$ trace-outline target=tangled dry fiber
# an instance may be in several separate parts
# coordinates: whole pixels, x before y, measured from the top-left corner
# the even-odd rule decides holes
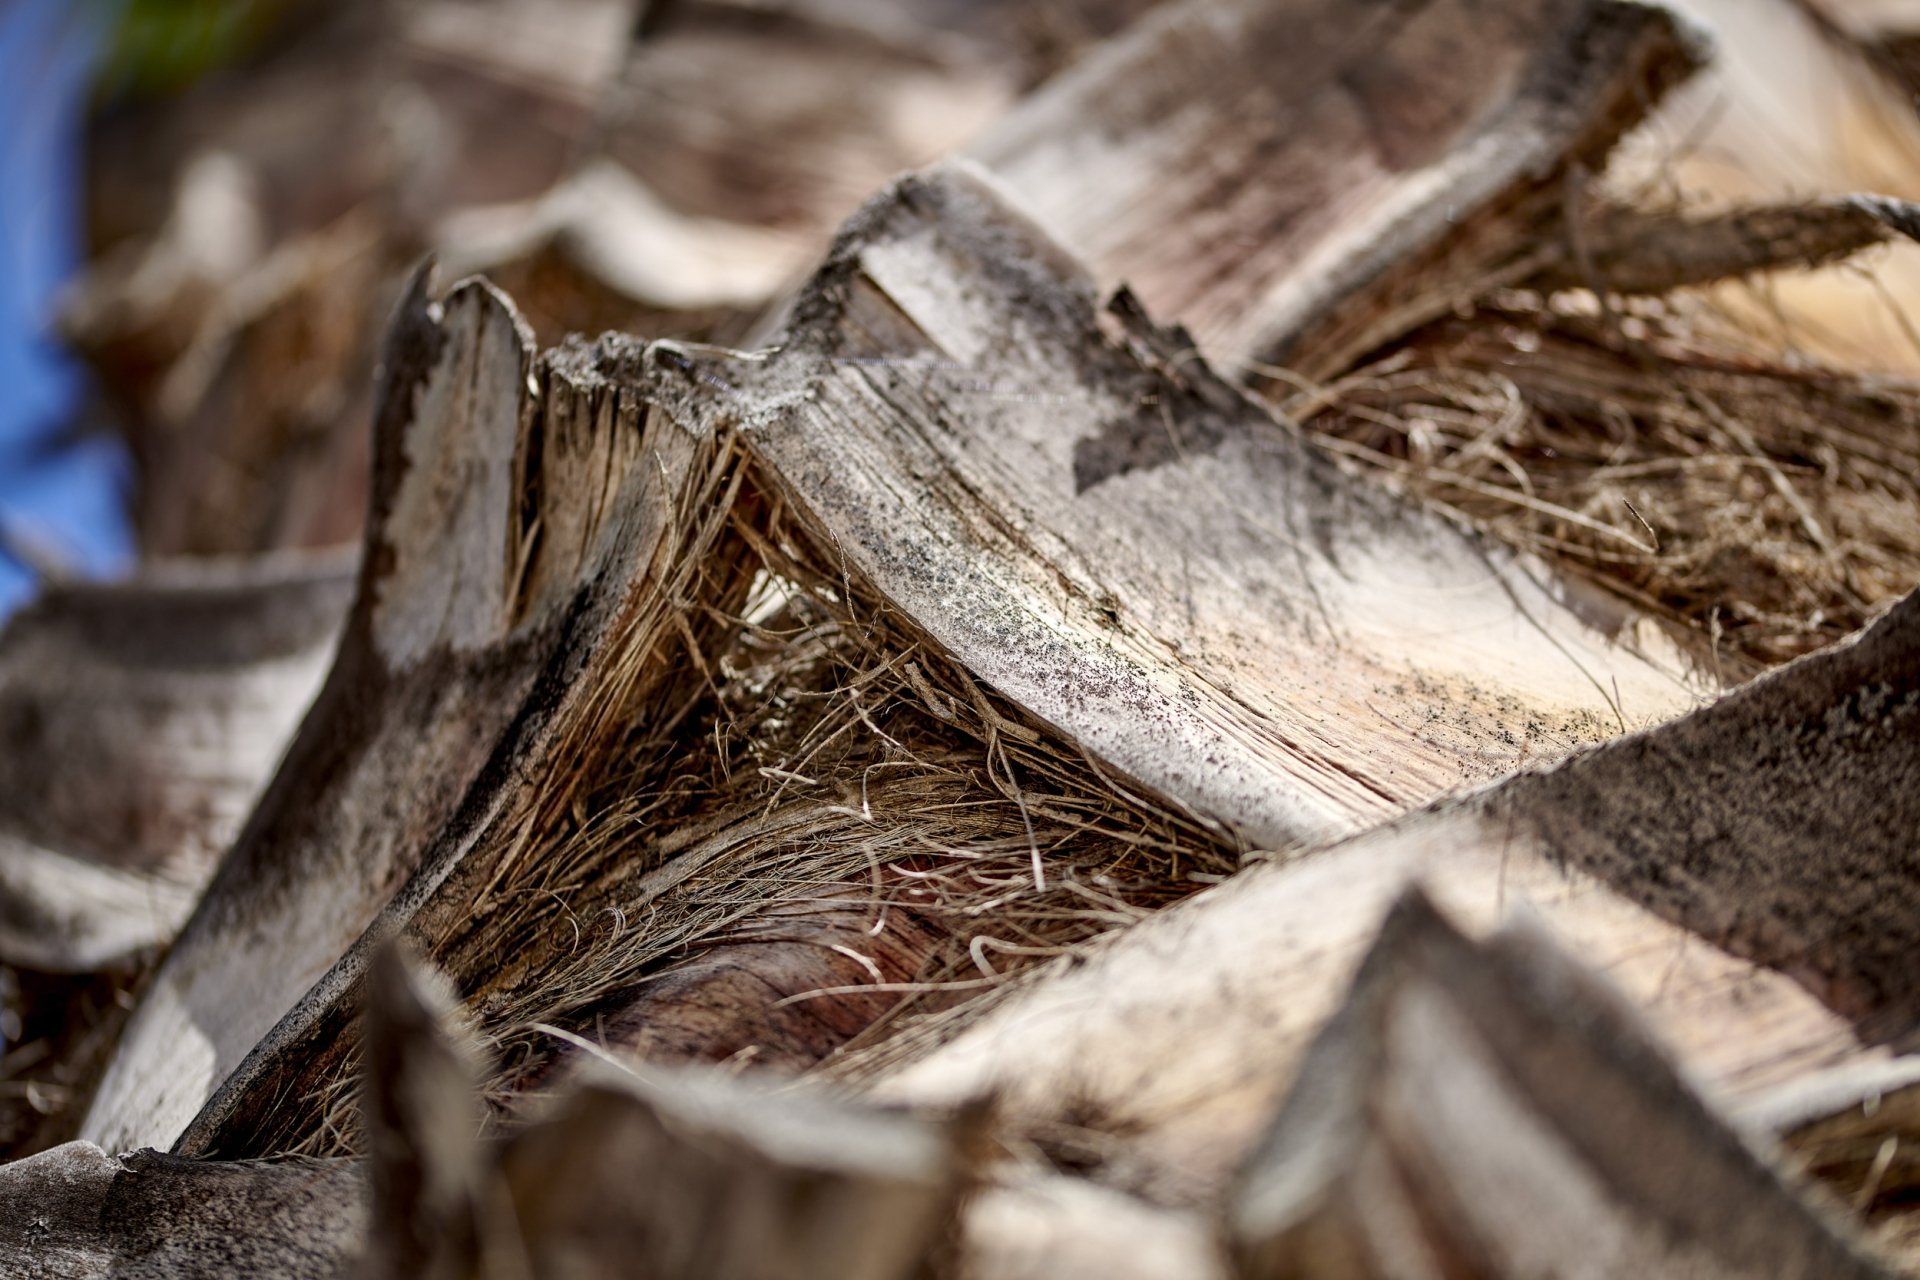
[[[429,940],[433,961],[463,982],[468,1014],[492,1069],[490,1091],[502,1115],[542,1092],[569,1051],[642,1051],[650,1061],[698,1059],[855,1075],[949,1035],[1021,975],[1230,874],[1243,852],[1222,835],[1129,791],[1078,749],[979,686],[846,567],[724,439],[676,524],[682,535],[659,612],[631,629],[595,715],[554,770],[568,781],[523,820],[524,841],[459,926]],[[355,1065],[347,1058],[320,1091],[277,1107],[272,1138],[279,1150],[332,1154],[356,1149]]]

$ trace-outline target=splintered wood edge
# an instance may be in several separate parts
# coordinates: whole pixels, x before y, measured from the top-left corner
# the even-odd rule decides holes
[[[395,671],[415,665],[437,650],[474,650],[498,640],[508,625],[518,510],[515,464],[535,349],[532,332],[508,298],[481,279],[457,284],[442,302],[428,300],[429,263],[417,271],[397,311],[387,342],[374,447],[373,496],[361,600],[375,649]]]
[[[308,986],[329,968],[376,915],[483,770],[496,739],[512,722],[556,630],[550,616],[521,617],[514,591],[523,562],[520,450],[532,417],[531,337],[508,301],[480,281],[457,285],[443,304],[429,297],[429,263],[416,272],[390,326],[375,414],[372,512],[355,596],[332,669],[270,783],[126,1028],[81,1132],[119,1145],[172,1141]],[[380,824],[396,793],[412,796],[418,811]]]
[[[596,686],[590,674],[608,660],[622,624],[655,586],[656,561],[672,547],[681,488],[712,442],[697,420],[701,391],[688,387],[685,371],[644,344],[617,342],[605,350],[573,344],[545,353],[536,366],[515,465],[521,540],[511,593],[516,638],[505,648],[505,659],[524,668],[525,700],[488,748],[488,760],[438,826],[422,832],[419,860],[317,980],[289,1005],[218,1087],[180,1137],[176,1149],[188,1154],[250,1150],[245,1135],[260,1108],[292,1087],[311,1088],[308,1067],[351,1041],[352,1021],[368,965],[388,938],[411,931],[421,911],[470,910],[470,899],[451,906],[442,897],[477,892],[474,866],[509,852],[517,833],[495,829],[517,800],[542,784],[539,766]]]
[[[687,435],[733,431],[776,484],[783,484],[804,508],[818,510],[835,469],[796,451],[796,415],[805,412],[846,335],[847,293],[870,287],[862,254],[897,234],[902,207],[917,201],[927,206],[907,218],[944,210],[936,235],[958,245],[984,238],[994,245],[989,268],[974,276],[956,268],[938,280],[921,278],[925,288],[991,292],[1008,288],[994,272],[1030,268],[1036,284],[1021,295],[1010,323],[1054,326],[1053,340],[1080,340],[1094,356],[1206,403],[1207,412],[1260,424],[1311,483],[1356,489],[1354,501],[1369,505],[1368,530],[1397,521],[1408,527],[1406,541],[1435,556],[1434,539],[1486,580],[1498,616],[1522,631],[1512,647],[1577,672],[1567,641],[1600,655],[1598,669],[1625,687],[1638,715],[1669,714],[1693,701],[1685,682],[1610,639],[1514,566],[1513,580],[1494,580],[1502,570],[1481,562],[1486,550],[1429,515],[1352,485],[1307,452],[1259,409],[1197,365],[1172,375],[1159,334],[1140,316],[1100,316],[1092,285],[1073,257],[1007,207],[977,171],[947,169],[904,182],[853,218],[815,282],[800,299],[788,345],[763,357],[661,344],[606,352],[606,369],[580,349],[536,361],[513,464],[521,533],[516,574],[507,595],[514,613],[564,613],[570,618],[567,635],[550,659],[577,685],[591,665],[606,610],[645,584],[640,564],[650,553],[618,513],[624,483],[651,467],[640,462],[652,402],[666,403],[662,418],[690,422]],[[1315,787],[1337,788],[1348,797],[1367,789],[1340,772],[1358,756],[1352,751],[1291,791],[1272,785],[1273,761],[1218,734],[1183,754],[1176,766],[1203,770],[1217,739],[1243,766],[1254,798],[1234,797],[1239,807],[1150,776],[1146,785],[1224,828],[1243,822],[1250,843],[1272,846],[1327,836],[1462,782],[1440,748],[1441,766],[1423,759],[1401,789],[1383,801],[1369,792],[1346,806],[1321,800]],[[369,934],[342,949],[341,956],[249,1052],[182,1137],[182,1151],[226,1150],[219,1136],[251,1105],[294,1085],[298,1058],[321,1051],[343,1024],[353,987],[364,971]],[[378,913],[380,931],[404,928],[471,852],[498,844],[486,829],[502,802],[481,780],[442,833],[426,835],[429,847],[408,879]],[[1139,674],[1139,639],[1095,616],[1090,619],[1089,661],[1123,668],[1152,697],[1161,675],[1186,694],[1196,691],[1246,719],[1258,719],[1218,695],[1209,681],[1187,678],[1177,662]],[[397,371],[407,350],[429,351],[436,367],[445,362],[446,334],[416,296],[396,322],[385,414],[397,403],[429,400],[426,375],[405,379]],[[548,721],[534,718],[499,743],[485,777],[529,786]],[[1077,740],[1130,733],[1125,718],[1139,708],[1116,696],[1113,717],[1082,712],[1064,728]],[[1138,759],[1161,758],[1164,741],[1150,733],[1146,748],[1116,759],[1110,743],[1086,743],[1131,778],[1139,776]],[[952,619],[934,601],[896,596],[908,614],[936,635]],[[884,495],[868,493],[845,508],[849,518],[877,525],[889,515]],[[956,651],[994,680],[1003,638]],[[1170,705],[1167,721],[1203,733],[1216,729],[1189,707]],[[479,340],[498,346],[508,364],[508,326],[497,320],[478,325]],[[1055,694],[1074,683],[1043,662],[1034,680]],[[1012,601],[1008,609],[1038,618],[1051,607],[1037,598]],[[1480,746],[1501,735],[1491,703],[1483,711]],[[1404,738],[1405,730],[1362,716],[1375,738]],[[580,388],[594,388],[601,399],[577,413],[569,407]],[[1047,545],[1071,544],[1071,537],[1042,523],[1035,527]],[[996,366],[990,358],[963,372],[963,377],[993,376]],[[605,579],[579,596],[590,563]],[[1597,714],[1610,696],[1596,681],[1593,711]],[[370,560],[391,540],[375,534]],[[483,311],[491,294],[466,294]],[[1100,477],[1080,478],[1076,462],[1076,485],[1097,486]],[[673,498],[674,484],[663,482],[662,498]],[[1301,733],[1316,739],[1323,731],[1306,725]],[[376,488],[401,483],[388,476]]]
[[[1342,1007],[1309,1049],[1292,1092],[1236,1181],[1227,1215],[1241,1274],[1251,1279],[1308,1272],[1336,1257],[1445,1256],[1483,1275],[1534,1274],[1553,1259],[1611,1257],[1613,1270],[1716,1265],[1730,1274],[1761,1276],[1886,1276],[1687,1087],[1628,1005],[1534,929],[1509,927],[1483,943],[1469,940],[1415,889],[1391,910]],[[1548,1198],[1530,1211],[1484,1196],[1491,1180],[1524,1199]]]
[[[424,269],[408,289],[389,338],[376,431],[372,512],[362,590],[336,677],[348,690],[358,686],[354,665],[395,675],[422,668],[439,657],[491,653],[529,598],[556,608],[567,596],[551,588],[568,575],[542,572],[553,544],[567,541],[564,508],[542,509],[529,521],[529,489],[559,490],[556,458],[528,441],[526,426],[540,415],[527,329],[504,299],[480,282],[457,286],[443,304],[430,301]],[[272,1029],[276,1044],[255,1043],[246,1056],[261,1069],[343,990],[355,969],[352,963],[325,973],[291,1024]],[[189,1148],[203,1141],[235,1097],[221,1086],[228,1100],[210,1108],[189,1134]],[[1298,820],[1266,833],[1281,841],[1319,827]],[[417,838],[407,836],[398,871],[406,875]],[[129,1036],[137,1036],[142,1023],[138,1014]]]

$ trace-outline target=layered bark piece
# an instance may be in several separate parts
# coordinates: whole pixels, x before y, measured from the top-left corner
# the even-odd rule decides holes
[[[614,499],[639,451],[644,407],[603,402],[595,413],[538,415],[530,343],[509,306],[481,284],[461,286],[443,304],[430,302],[421,279],[404,303],[389,341],[382,409],[376,427],[375,511],[360,587],[333,671],[279,773],[136,1014],[97,1098],[85,1131],[114,1143],[171,1142],[218,1085],[354,943],[441,840],[457,846],[508,796],[518,735],[536,732],[566,688],[541,676],[577,613],[578,576],[591,574],[604,526],[624,516]],[[651,546],[642,530],[618,546],[639,554]]]
[[[1818,1068],[1875,1055],[1857,1036],[1910,1031],[1917,1009],[1908,965],[1916,910],[1911,869],[1916,751],[1920,751],[1920,597],[1911,597],[1856,641],[1791,665],[1679,721],[1607,745],[1286,865],[1260,866],[1124,935],[1086,964],[1037,984],[952,1041],[877,1084],[882,1096],[925,1099],[998,1089],[1004,1107],[1040,1128],[1076,1116],[1102,1132],[1129,1135],[1112,1176],[1146,1178],[1176,1195],[1202,1194],[1237,1160],[1256,1121],[1293,1075],[1309,1034],[1336,1009],[1339,990],[1399,887],[1418,876],[1451,914],[1482,927],[1524,904],[1626,993],[1692,1074],[1724,1095],[1748,1096]],[[1140,1043],[1178,1047],[1143,1057]]]
[[[1611,0],[1317,0],[1292,4],[1241,0],[1167,6],[1048,85],[972,149],[1108,284],[1126,280],[1156,314],[1186,323],[1210,357],[1235,372],[1248,360],[1285,363],[1315,377],[1338,372],[1354,357],[1477,294],[1536,242],[1566,204],[1569,176],[1596,169],[1616,140],[1704,57],[1701,42],[1661,7]]]
[[[339,557],[293,558],[208,566],[162,566],[129,585],[60,587],[11,622],[0,642],[0,734],[9,744],[0,777],[0,960],[58,971],[87,971],[171,938],[258,795],[319,686],[352,591],[352,562]]]
[[[518,427],[511,599],[522,621],[491,653],[515,672],[518,703],[494,706],[498,720],[484,762],[454,806],[412,809],[421,819],[391,881],[353,889],[358,924],[332,939],[333,957],[301,988],[286,987],[256,1007],[265,1027],[244,1061],[219,1080],[175,1146],[194,1154],[283,1149],[272,1127],[304,1114],[297,1107],[266,1107],[263,1099],[296,1097],[351,1076],[357,1043],[351,1020],[367,965],[383,940],[404,929],[424,938],[483,919],[554,871],[537,860],[587,803],[628,734],[655,735],[709,692],[711,678],[700,657],[717,620],[690,610],[694,599],[724,618],[751,585],[737,555],[717,548],[742,485],[736,451],[699,427],[695,388],[676,364],[661,369],[648,351],[618,343],[611,352],[571,346],[544,357],[528,382]],[[511,987],[548,949],[490,950],[484,962],[488,979]]]
[[[1303,1275],[1516,1277],[1549,1274],[1825,1277],[1888,1275],[1809,1207],[1691,1092],[1628,1008],[1533,929],[1510,928],[1479,944],[1465,938],[1416,892],[1396,904],[1342,1007],[1309,1050],[1291,1094],[1236,1183],[1229,1220],[1241,1274],[1249,1279]]]
[[[730,407],[784,492],[904,615],[972,672],[1112,768],[1256,847],[1282,848],[1356,829],[1459,785],[1685,710],[1701,687],[1663,635],[1522,559],[1486,547],[1447,523],[1343,476],[1288,429],[1223,383],[1123,298],[1103,316],[1076,265],[967,170],[950,168],[907,180],[858,218],[800,306],[781,353]]]

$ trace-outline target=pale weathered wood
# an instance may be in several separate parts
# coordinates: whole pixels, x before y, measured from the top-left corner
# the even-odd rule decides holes
[[[128,870],[65,854],[9,835],[0,835],[0,958],[11,964],[53,973],[87,973],[110,967],[165,944],[176,934],[197,901],[200,884],[170,876]]]
[[[1920,1009],[1909,963],[1919,911],[1911,868],[1920,765],[1920,597],[1911,597],[1856,641],[1791,665],[1689,716],[1285,864],[1258,867],[1126,933],[1075,970],[1048,975],[948,1043],[875,1083],[879,1096],[923,1101],[995,1090],[1006,1113],[1042,1127],[1070,1112],[1103,1132],[1127,1134],[1127,1153],[1110,1175],[1153,1183],[1178,1196],[1203,1195],[1241,1155],[1255,1118],[1273,1105],[1390,902],[1415,877],[1455,916],[1483,929],[1523,905],[1624,991],[1692,1074],[1721,1096],[1758,1093],[1816,1069],[1881,1056],[1858,1038],[1908,1036]]]
[[[1123,300],[1103,314],[1081,269],[964,170],[908,180],[855,221],[772,356],[613,344],[575,364],[535,366],[505,309],[475,288],[456,292],[440,320],[416,294],[399,328],[382,437],[385,480],[352,656],[303,740],[331,744],[285,775],[136,1022],[97,1104],[88,1132],[175,1134],[198,1109],[183,1150],[246,1150],[268,1098],[308,1095],[344,1051],[339,1034],[375,935],[472,911],[557,803],[536,780],[590,765],[573,746],[689,673],[663,670],[656,640],[687,517],[724,518],[694,443],[729,440],[929,638],[1121,777],[1250,847],[1286,848],[1347,833],[1456,787],[1686,709],[1708,686],[1669,643],[1628,613],[1339,474]],[[588,400],[582,449],[564,443],[554,405]],[[650,403],[667,403],[690,426],[635,429]],[[1671,55],[1670,27],[1629,27]],[[380,805],[397,792],[409,796],[404,824]],[[399,744],[426,717],[439,736]]]
[[[623,331],[632,332],[640,313],[657,313],[654,328],[681,336],[727,326],[727,317],[754,314],[806,267],[817,248],[810,237],[715,219],[687,217],[670,208],[628,171],[603,161],[586,167],[532,202],[468,211],[449,220],[438,229],[442,265],[455,274],[483,273],[517,294],[516,277],[542,269],[565,273],[572,291],[604,290],[618,301],[592,310],[636,313],[621,316]]]
[[[963,144],[1011,105],[1021,70],[999,42],[958,41],[901,20],[901,5],[809,1],[777,4],[676,3],[633,50],[602,111],[602,154],[643,181],[669,205],[687,214],[785,231],[802,237],[810,253],[874,190],[903,169],[920,166]]]
[[[211,1093],[309,987],[330,969],[413,871],[485,771],[501,739],[527,712],[523,705],[558,637],[567,602],[566,581],[599,531],[592,503],[578,514],[568,494],[569,524],[553,523],[535,552],[530,531],[553,498],[524,502],[528,469],[521,434],[532,360],[527,336],[505,301],[481,284],[461,286],[442,305],[427,298],[423,275],[402,305],[388,344],[370,527],[360,587],[333,670],[276,777],[132,1019],[82,1132],[115,1146],[172,1141]],[[609,421],[558,448],[598,460],[612,445]]]
[[[1508,927],[1479,944],[1461,934],[1415,891],[1392,909],[1343,1004],[1309,1048],[1288,1098],[1235,1181],[1229,1220],[1240,1275],[1250,1280],[1306,1275],[1531,1277],[1537,1275],[1787,1277],[1884,1276],[1890,1274],[1797,1193],[1695,1095],[1628,1007],[1534,928]]]

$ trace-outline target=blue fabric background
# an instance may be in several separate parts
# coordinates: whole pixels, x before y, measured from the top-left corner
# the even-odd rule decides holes
[[[27,546],[77,575],[109,575],[129,568],[135,552],[125,499],[131,466],[116,436],[76,428],[86,403],[86,380],[76,361],[48,337],[48,322],[58,291],[81,262],[81,187],[85,116],[93,66],[115,6],[66,0],[0,0],[0,618],[32,596],[37,580],[19,552]]]

